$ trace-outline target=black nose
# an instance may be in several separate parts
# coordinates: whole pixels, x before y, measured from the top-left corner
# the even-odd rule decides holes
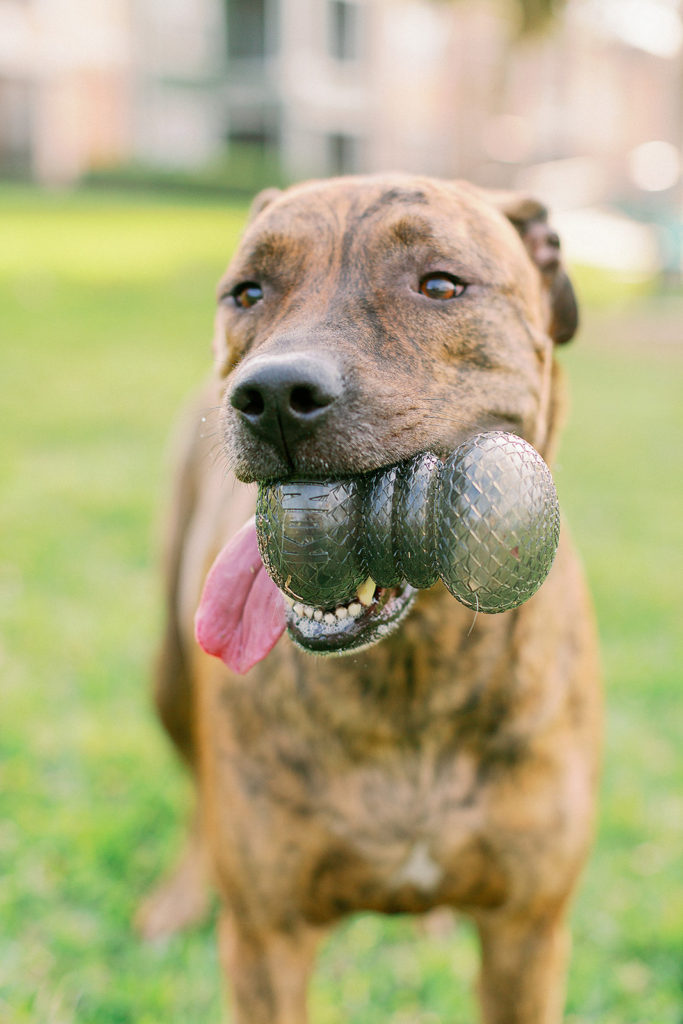
[[[253,432],[284,450],[287,455],[296,441],[318,428],[327,416],[333,403],[340,397],[343,387],[341,373],[331,356],[290,353],[278,355],[255,356],[237,376],[230,395],[230,402]]]

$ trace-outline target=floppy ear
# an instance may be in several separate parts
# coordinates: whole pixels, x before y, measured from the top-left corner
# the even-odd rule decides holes
[[[578,307],[574,290],[562,263],[559,237],[548,223],[548,211],[541,203],[529,197],[511,192],[493,191],[488,193],[495,206],[506,216],[517,230],[532,260],[540,271],[549,295],[551,318],[549,333],[557,344],[567,343],[575,334],[579,323]]]
[[[282,190],[276,187],[265,188],[255,196],[250,207],[248,217],[248,223],[252,222],[260,212],[273,202],[276,198],[282,194]]]

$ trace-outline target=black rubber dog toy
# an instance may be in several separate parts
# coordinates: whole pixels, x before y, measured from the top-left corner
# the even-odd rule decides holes
[[[550,470],[534,448],[515,434],[485,431],[465,441],[443,462],[431,453],[358,477],[336,481],[263,483],[259,487],[256,520],[259,549],[266,570],[282,591],[305,604],[332,608],[350,599],[370,576],[379,587],[395,587],[404,581],[421,590],[441,579],[453,596],[470,608],[493,613],[515,608],[534,594],[549,573],[559,540],[560,519],[558,501]]]

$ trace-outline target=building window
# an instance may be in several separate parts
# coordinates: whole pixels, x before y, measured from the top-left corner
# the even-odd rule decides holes
[[[235,128],[230,130],[228,134],[228,141],[231,146],[243,147],[261,155],[266,155],[277,148],[277,134],[274,130],[256,122],[253,126]]]
[[[263,59],[267,52],[267,14],[268,0],[226,0],[228,57],[240,59]]]
[[[360,55],[360,37],[361,25],[360,10],[358,4],[355,0],[328,0],[328,43],[330,55],[334,58],[341,61],[348,61],[357,60]]]
[[[356,136],[340,133],[333,133],[328,136],[328,161],[329,173],[333,175],[340,175],[357,173],[359,169],[359,141]]]

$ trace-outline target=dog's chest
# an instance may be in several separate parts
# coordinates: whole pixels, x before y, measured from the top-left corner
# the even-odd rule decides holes
[[[274,824],[281,875],[298,878],[310,917],[326,921],[348,910],[421,911],[443,903],[496,903],[501,895],[500,875],[486,839],[486,785],[481,785],[482,763],[480,755],[449,726],[434,726],[399,736],[399,719],[382,720],[373,704],[366,708],[364,722],[338,709],[333,723],[307,718],[300,707],[295,721],[288,720],[284,709],[277,725],[273,721],[247,753],[243,746],[237,760],[243,789],[250,790],[251,810],[264,822],[289,821],[286,830]]]
[[[442,903],[494,905],[503,898],[502,873],[489,839],[490,764],[504,745],[505,710],[480,696],[485,672],[490,674],[491,644],[483,660],[463,653],[438,667],[426,661],[432,647],[425,639],[424,621],[416,618],[421,642],[398,651],[390,644],[376,648],[371,662],[287,656],[285,647],[275,671],[263,671],[247,685],[224,691],[225,734],[231,734],[233,776],[250,809],[275,841],[280,877],[296,878],[311,917],[327,921],[349,910],[420,911]],[[410,638],[414,624],[408,624],[402,636]],[[251,850],[258,861],[263,852]]]
[[[311,811],[320,845],[311,852],[309,886],[311,904],[321,913],[326,906],[331,910],[346,898],[351,907],[390,911],[421,911],[444,902],[466,904],[470,893],[481,893],[482,885],[498,886],[496,871],[491,869],[491,855],[484,838],[486,828],[482,791],[477,782],[477,763],[468,753],[438,753],[432,749],[370,758],[324,780]]]

